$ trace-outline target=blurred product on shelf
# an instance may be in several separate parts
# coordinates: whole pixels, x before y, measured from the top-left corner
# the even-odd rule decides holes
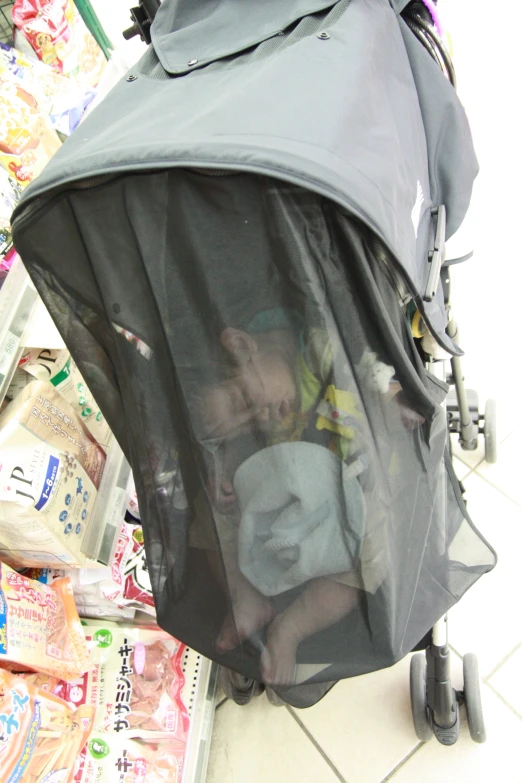
[[[0,563],[0,667],[16,671],[36,671],[65,680],[74,679],[84,674],[90,666],[89,652],[74,600],[71,583],[67,578],[58,579],[51,585],[44,585],[16,572],[8,566]]]
[[[134,520],[141,522],[141,518],[140,514],[138,501],[137,494],[133,478],[131,476],[131,480],[129,490],[129,498],[127,506],[127,510]]]
[[[73,783],[112,783],[116,780],[120,783],[181,783],[186,748],[184,743],[167,738],[159,740],[137,740],[125,735],[110,735],[94,732],[82,753]]]
[[[87,559],[82,552],[82,545],[94,506],[106,459],[106,453],[90,433],[72,408],[49,382],[34,381],[27,386],[0,416],[0,445],[2,452],[2,461],[0,465],[0,559],[16,566],[56,566],[61,563],[73,566],[81,565]]]
[[[77,609],[80,617],[102,620],[127,621],[133,620],[137,610],[128,606],[120,605],[114,600],[110,600],[106,597],[105,592],[115,591],[119,587],[111,580],[111,568],[98,566],[93,568],[65,569],[41,568],[31,568],[23,570],[23,574],[44,584],[52,584],[55,580],[67,575],[70,580]]]
[[[67,350],[56,350],[45,348],[30,348],[24,352],[18,366],[31,376],[42,381],[49,381],[61,395],[72,407],[96,440],[102,447],[107,448],[111,437],[111,433],[109,427],[71,356]]]
[[[24,35],[41,61],[51,66],[64,75],[74,79],[84,87],[93,87],[98,84],[106,64],[106,58],[100,47],[86,26],[72,0],[15,0],[12,13],[15,25]]]
[[[73,783],[77,759],[90,734],[93,711],[90,706],[82,706],[75,710],[64,701],[36,687],[30,682],[5,671],[0,671],[0,713],[2,720],[0,739],[1,744],[0,761],[0,781],[38,783]]]
[[[16,49],[0,43],[0,73],[8,74],[11,79],[35,98],[42,113],[48,115],[55,130],[63,136],[69,136],[79,124],[85,111],[96,95],[96,90],[92,88],[86,89],[74,80],[64,76],[51,67],[35,59],[30,59]]]
[[[61,143],[48,115],[40,107],[37,99],[28,86],[8,69],[3,67],[0,70],[0,162],[12,180],[7,182],[11,192],[8,196],[8,205],[14,198],[19,199],[19,188],[23,188],[41,172],[47,162],[59,148]]]

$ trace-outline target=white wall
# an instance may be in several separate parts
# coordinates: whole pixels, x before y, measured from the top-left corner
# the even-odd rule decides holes
[[[93,7],[104,29],[114,46],[118,47],[123,44],[122,31],[131,26],[130,12],[130,8],[138,5],[138,0],[90,0]]]

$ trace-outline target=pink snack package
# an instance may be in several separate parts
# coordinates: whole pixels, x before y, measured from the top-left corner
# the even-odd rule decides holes
[[[166,735],[186,743],[190,719],[181,694],[186,683],[181,664],[186,646],[157,627],[146,628],[84,621],[84,629],[87,643],[91,648],[92,671],[87,675],[87,686],[86,703],[97,706],[94,724],[95,730],[111,733],[130,732],[131,736],[146,739],[153,731],[154,737]]]

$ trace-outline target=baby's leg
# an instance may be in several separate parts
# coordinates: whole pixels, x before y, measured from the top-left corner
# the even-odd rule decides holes
[[[232,603],[232,608],[225,618],[216,642],[216,651],[222,653],[234,649],[243,641],[249,638],[254,632],[263,628],[273,619],[275,612],[272,602],[257,591],[243,575],[238,568],[236,558],[225,555],[225,566],[227,583],[224,587],[229,590]],[[211,569],[222,583],[222,573],[217,554],[208,552]]]
[[[270,623],[267,633],[267,644],[262,654],[261,665],[263,680],[266,684],[278,686],[290,686],[294,683],[297,647],[304,639],[328,628],[339,621],[350,612],[360,599],[360,591],[356,589],[325,578],[318,578],[311,581],[299,598]]]

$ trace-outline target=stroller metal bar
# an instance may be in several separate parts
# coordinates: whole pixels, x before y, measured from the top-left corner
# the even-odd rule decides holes
[[[451,363],[453,382],[455,386],[460,416],[460,425],[459,442],[464,450],[475,450],[477,446],[478,427],[473,422],[470,412],[468,400],[464,384],[464,380],[460,358],[453,356],[451,359]],[[458,344],[458,329],[455,321],[451,319],[448,325],[447,330],[448,335]]]
[[[448,634],[447,615],[445,615],[440,619],[438,620],[433,627],[432,632],[432,643],[439,647],[443,647],[447,645],[448,641]]]

